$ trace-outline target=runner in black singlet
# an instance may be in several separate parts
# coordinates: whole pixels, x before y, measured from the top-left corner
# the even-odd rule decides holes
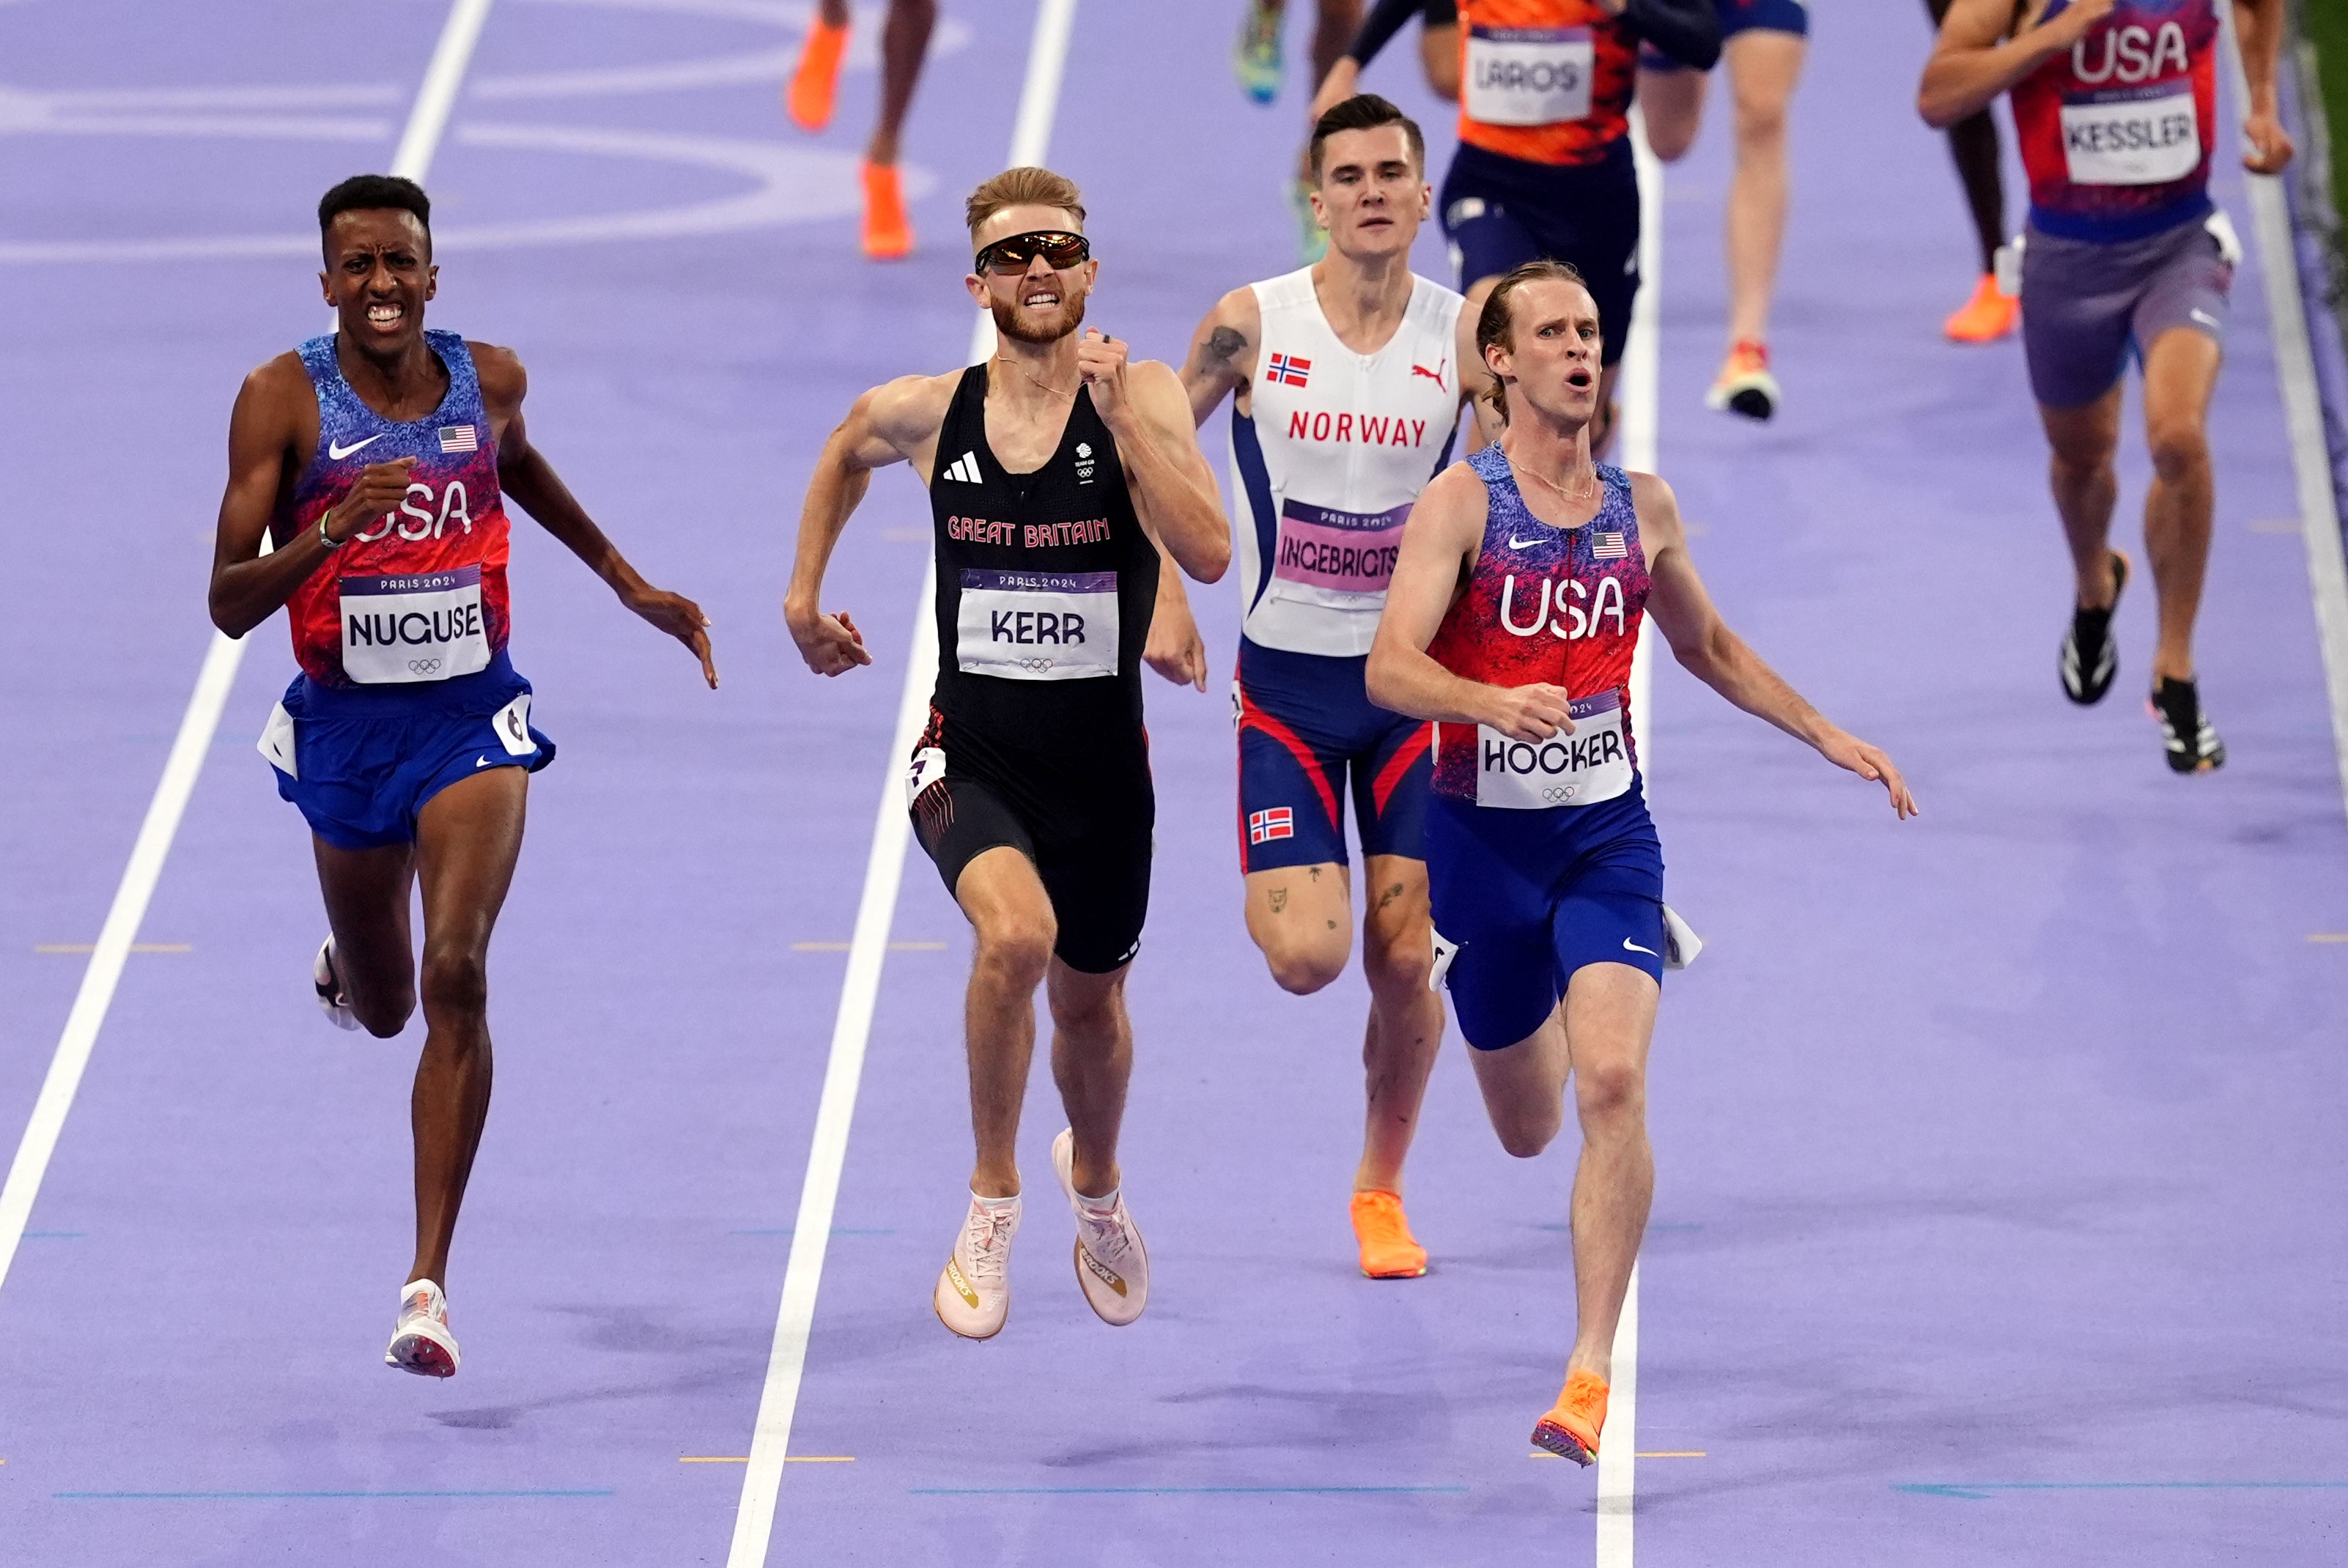
[[[1127,364],[1125,344],[1080,326],[1095,275],[1078,190],[1060,175],[1024,167],[983,183],[966,204],[975,256],[968,290],[991,313],[1000,342],[987,363],[942,376],[908,376],[866,393],[830,439],[809,483],[785,616],[809,668],[832,676],[872,661],[850,615],[819,610],[824,567],[874,467],[908,460],[930,487],[935,526],[940,661],[930,723],[910,763],[906,796],[917,832],[977,937],[965,1012],[976,1156],[965,1223],[932,1295],[937,1316],[954,1333],[983,1339],[1000,1330],[1007,1311],[1006,1255],[1021,1216],[1015,1142],[1035,1033],[1034,990],[1045,983],[1054,1020],[1053,1069],[1071,1125],[1054,1143],[1055,1171],[1077,1218],[1076,1275],[1090,1306],[1113,1326],[1137,1319],[1148,1299],[1147,1253],[1122,1200],[1116,1153],[1132,1056],[1122,985],[1146,916],[1154,810],[1138,682],[1164,549],[1189,576],[1212,582],[1229,564],[1229,531],[1179,380],[1161,363]]]

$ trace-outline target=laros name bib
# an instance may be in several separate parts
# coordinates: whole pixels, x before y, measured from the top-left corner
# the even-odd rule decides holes
[[[1334,609],[1376,611],[1389,585],[1411,506],[1408,502],[1379,514],[1358,514],[1290,499],[1283,503],[1279,521],[1270,593],[1274,598],[1314,603]]]
[[[343,576],[338,581],[342,630],[342,667],[352,681],[361,684],[387,684],[440,681],[484,670],[492,659],[482,610],[480,565],[471,564],[427,573]]]
[[[2103,92],[2063,103],[2060,118],[2068,179],[2076,185],[2126,186],[2163,184],[2191,176],[2202,159],[2192,83],[2181,79],[2151,87]]]
[[[962,573],[957,629],[957,665],[963,672],[1017,680],[1060,681],[1110,677],[1117,675],[1119,623],[1117,572],[1113,570],[1075,573],[964,569]]]
[[[1509,809],[1537,809],[1586,805],[1615,798],[1631,789],[1634,774],[1625,741],[1620,692],[1610,690],[1591,697],[1572,700],[1568,706],[1574,731],[1538,743],[1515,741],[1489,725],[1478,725],[1477,805]]]
[[[1470,118],[1492,126],[1535,127],[1585,119],[1591,113],[1596,48],[1589,28],[1477,28],[1471,29],[1466,51],[1465,107]]]

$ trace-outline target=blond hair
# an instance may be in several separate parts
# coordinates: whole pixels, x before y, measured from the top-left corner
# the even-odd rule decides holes
[[[1560,261],[1543,259],[1523,263],[1501,277],[1484,302],[1478,322],[1477,337],[1479,357],[1493,345],[1513,353],[1513,295],[1522,285],[1538,281],[1567,282],[1587,289],[1587,282],[1575,266]],[[1505,387],[1496,374],[1485,395],[1505,425],[1509,418]]]
[[[1064,176],[1040,167],[1025,166],[1009,169],[981,183],[965,200],[966,220],[974,243],[977,231],[991,217],[1010,207],[1034,205],[1056,208],[1067,211],[1080,228],[1086,216],[1078,186]]]

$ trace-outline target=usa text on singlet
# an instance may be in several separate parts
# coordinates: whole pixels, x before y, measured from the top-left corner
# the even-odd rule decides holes
[[[2047,60],[2009,90],[2020,149],[2030,182],[2032,223],[2048,234],[2087,241],[2123,241],[2199,218],[2210,210],[2207,193],[2215,118],[2215,51],[2219,25],[2213,0],[2121,0],[2068,50]],[[2054,0],[2046,17],[2059,15],[2069,0]]]
[[[1157,591],[1159,556],[1138,520],[1113,438],[1080,387],[1056,451],[1041,468],[1023,475],[1004,470],[985,436],[986,365],[965,370],[940,432],[931,490],[934,521],[940,664],[933,704],[962,743],[982,735],[1032,750],[1074,751],[1107,736],[1138,738],[1143,716],[1139,671]]]
[[[366,466],[406,456],[416,460],[398,507],[360,528],[291,596],[288,611],[296,657],[310,678],[330,688],[433,682],[481,671],[509,641],[510,620],[506,578],[510,535],[498,481],[495,447],[472,357],[459,333],[427,330],[425,340],[448,374],[448,390],[438,409],[416,422],[389,421],[366,404],[342,377],[331,333],[304,342],[298,351],[316,394],[321,424],[317,448],[273,519],[273,535],[281,546],[318,523],[345,497]]]
[[[1531,809],[1590,804],[1625,794],[1635,781],[1636,750],[1631,725],[1629,680],[1650,579],[1629,479],[1619,467],[1597,465],[1604,497],[1591,522],[1565,530],[1536,518],[1525,505],[1501,446],[1482,448],[1467,459],[1488,488],[1488,520],[1468,585],[1447,612],[1426,651],[1446,669],[1462,678],[1504,688],[1547,682],[1566,689],[1573,731],[1540,743],[1514,740],[1488,724],[1439,723],[1434,787],[1440,795],[1488,807]]]
[[[1233,489],[1248,505],[1236,530],[1246,638],[1263,647],[1331,656],[1365,656],[1372,643],[1409,510],[1418,493],[1448,459],[1458,414],[1458,368],[1454,363],[1461,296],[1417,277],[1401,324],[1376,354],[1363,356],[1347,348],[1329,326],[1307,269],[1251,285],[1262,316],[1261,351],[1246,414],[1233,413]]]

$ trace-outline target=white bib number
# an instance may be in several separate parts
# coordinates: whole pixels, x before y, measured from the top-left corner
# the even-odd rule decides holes
[[[383,684],[440,681],[481,671],[491,661],[481,606],[479,565],[472,564],[444,571],[401,575],[345,576],[339,579],[344,672],[359,684]]]
[[[2197,111],[2190,81],[2180,80],[2151,87],[2098,94],[2090,99],[2064,103],[2060,112],[2068,178],[2074,184],[2119,186],[2164,184],[2191,176],[2201,159]]]
[[[1487,724],[1478,726],[1477,805],[1510,809],[1537,809],[1586,805],[1617,797],[1629,790],[1634,775],[1624,733],[1619,692],[1609,691],[1593,697],[1575,700],[1568,706],[1574,731],[1540,743],[1517,742]]]
[[[1535,127],[1584,119],[1590,115],[1595,50],[1589,28],[1478,28],[1471,29],[1467,49],[1466,108],[1470,118],[1493,126]]]
[[[1055,681],[1112,677],[1117,673],[1119,624],[1116,571],[1073,573],[963,569],[957,626],[957,664],[962,672],[1016,680]]]

